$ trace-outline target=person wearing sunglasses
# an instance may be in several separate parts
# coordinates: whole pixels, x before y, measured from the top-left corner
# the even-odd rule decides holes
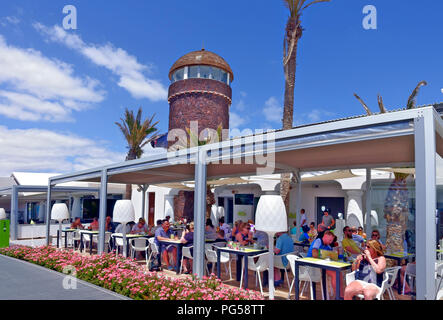
[[[252,233],[250,231],[250,225],[247,223],[242,223],[240,226],[239,230],[240,230],[235,237],[237,242],[239,242],[242,246],[246,246],[249,244],[253,244],[254,242]]]
[[[366,245],[363,253],[359,255],[352,265],[352,270],[356,271],[355,276],[355,280],[350,283],[345,289],[344,300],[352,300],[355,295],[363,294],[366,300],[373,300],[381,289],[381,284],[382,286],[384,272],[386,268],[386,260],[384,256],[384,252],[380,243],[376,240],[369,240]]]
[[[344,226],[343,233],[344,237],[342,241],[342,246],[346,253],[350,256],[356,257],[357,255],[361,253],[361,251],[358,245],[353,239],[352,235],[353,235],[352,229],[348,226]]]
[[[380,234],[379,230],[375,229],[374,229],[371,234],[371,240],[377,240],[381,245],[384,251],[386,250],[386,246],[381,242],[380,238]]]

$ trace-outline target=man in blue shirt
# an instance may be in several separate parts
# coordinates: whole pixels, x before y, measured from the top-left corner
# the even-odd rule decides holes
[[[277,255],[282,255],[293,252],[294,251],[294,247],[293,240],[289,235],[289,234],[285,232],[281,232],[276,234],[277,238],[276,245],[274,249],[274,253]],[[283,283],[283,279],[281,279],[281,274],[279,269],[275,268],[274,271],[274,281],[275,279],[274,285],[277,286],[281,285]],[[282,257],[282,262],[285,267],[286,265],[287,267],[288,261],[286,257]]]
[[[334,239],[334,235],[331,231],[327,230],[329,231],[325,231],[322,237],[323,238],[318,238],[314,241],[312,243],[308,250],[307,257],[319,258],[319,250],[327,250],[332,251],[332,247],[330,246],[332,243]]]
[[[320,258],[320,255],[319,250],[324,250],[333,251],[331,244],[333,243],[335,235],[331,232],[332,231],[326,230],[323,235],[322,238],[318,238],[314,241],[312,243],[308,251],[307,257],[318,258]],[[331,284],[335,291],[336,285],[336,275],[335,271],[326,270],[326,274],[331,278]],[[339,280],[341,284],[342,282],[342,278],[341,276]],[[341,285],[340,288],[343,289],[343,285]],[[342,291],[340,295],[343,295]]]
[[[174,234],[170,227],[169,221],[165,219],[162,224],[162,227],[157,229],[155,232],[155,239],[154,241],[158,248],[163,259],[167,266],[168,270],[173,270],[176,264],[177,254],[177,250],[175,246],[168,246],[161,243],[158,241],[165,240],[169,240],[173,239],[177,240],[177,238]],[[173,260],[172,265],[169,263],[169,259],[168,252],[171,252],[173,256]]]

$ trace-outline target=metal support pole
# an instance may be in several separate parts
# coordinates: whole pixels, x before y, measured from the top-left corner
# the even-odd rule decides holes
[[[105,234],[107,206],[107,186],[108,178],[106,169],[102,170],[102,171],[100,191],[100,198],[99,221],[99,234],[98,249],[98,253],[99,255],[103,253],[104,252],[105,242]]]
[[[46,215],[46,245],[49,246],[50,244],[50,229],[51,211],[52,208],[51,203],[51,197],[52,189],[51,182],[49,179],[47,195]]]
[[[372,201],[372,194],[371,192],[372,188],[371,169],[369,168],[367,169],[366,170],[366,202],[365,207],[366,211],[365,220],[365,232],[367,236],[367,239],[370,239],[370,233],[372,232],[371,227],[371,221]]]
[[[300,210],[301,212],[302,206],[301,208],[302,190],[302,186],[301,175],[299,171],[292,173],[296,175],[297,183],[297,188],[296,207],[296,219],[297,223],[296,234],[297,241],[300,237],[300,229],[302,226],[300,225],[301,221],[300,217],[301,215]]]
[[[144,185],[139,185],[139,187],[142,193],[142,218],[146,220],[145,218],[146,206],[146,191],[148,191],[148,187],[150,187],[146,184],[142,184]]]
[[[417,279],[416,284],[417,300],[435,300],[435,269],[436,255],[435,251],[436,247],[436,219],[435,221],[436,210],[436,141],[434,125],[433,110],[423,110],[423,115],[416,118],[414,122],[415,134],[415,157],[416,183],[415,187],[416,191],[416,215],[415,219],[416,249],[416,271]]]
[[[10,221],[10,236],[11,240],[17,240],[18,226],[18,191],[17,186],[12,186],[11,201],[11,214]]]
[[[205,248],[205,224],[206,202],[206,187],[207,180],[206,153],[206,149],[200,149],[199,151],[197,160],[195,166],[195,180],[194,203],[194,241],[193,245],[194,247],[193,272],[201,279],[204,274]]]

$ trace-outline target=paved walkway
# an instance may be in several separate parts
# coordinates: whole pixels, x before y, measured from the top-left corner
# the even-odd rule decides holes
[[[124,300],[128,298],[83,281],[77,280],[77,289],[64,289],[63,282],[65,275],[52,270],[16,259],[0,255],[0,300]]]

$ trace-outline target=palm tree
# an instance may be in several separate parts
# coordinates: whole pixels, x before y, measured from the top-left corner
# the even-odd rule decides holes
[[[303,28],[301,26],[301,16],[305,9],[316,3],[324,2],[328,2],[331,0],[315,0],[306,4],[307,0],[283,0],[290,13],[286,24],[283,48],[283,63],[285,79],[284,108],[282,122],[284,131],[293,128],[294,100],[294,95],[297,51],[299,39],[302,37]],[[285,202],[287,212],[289,212],[289,200],[290,178],[290,174],[281,174],[281,195]]]
[[[156,126],[158,122],[153,123],[155,114],[149,119],[148,118],[142,121],[142,108],[140,107],[135,117],[133,110],[129,111],[128,108],[125,109],[124,118],[120,118],[121,122],[114,122],[119,127],[127,142],[128,153],[126,157],[126,161],[137,159],[141,157],[143,153],[143,147],[157,137],[153,135],[157,130]],[[132,187],[131,183],[126,185],[125,199],[131,199],[132,193]]]
[[[403,252],[404,248],[404,242],[409,212],[409,192],[407,186],[407,180],[409,174],[394,172],[394,179],[388,190],[384,205],[384,217],[387,223],[386,232],[386,245],[388,249],[394,252]],[[427,85],[427,81],[420,81],[410,95],[407,102],[407,109],[414,109],[416,106],[416,99],[421,87]],[[353,94],[362,105],[369,116],[373,114],[365,102],[356,94]],[[378,102],[380,113],[386,113],[387,111],[384,106],[382,97],[378,94]]]

